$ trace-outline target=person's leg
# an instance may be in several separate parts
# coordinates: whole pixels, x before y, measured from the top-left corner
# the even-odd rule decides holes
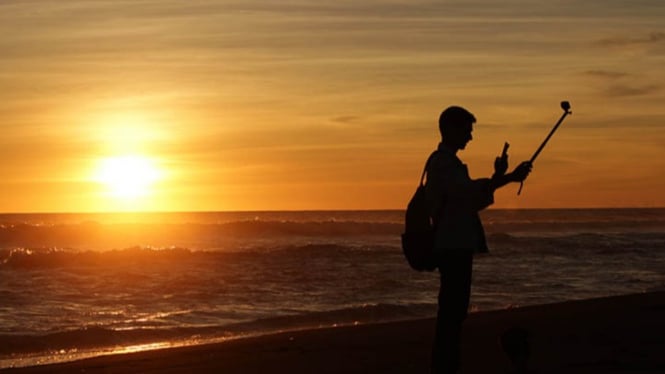
[[[438,308],[435,339],[432,355],[432,373],[454,373],[459,369],[460,353],[460,340],[462,323],[466,317],[469,305],[472,268],[472,253],[449,253],[443,256],[439,267],[440,277],[440,287],[438,301]]]

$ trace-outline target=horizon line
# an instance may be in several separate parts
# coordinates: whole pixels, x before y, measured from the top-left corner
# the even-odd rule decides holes
[[[277,213],[334,212],[377,212],[400,211],[405,211],[407,208],[355,209],[343,209],[277,209],[255,210],[181,210],[125,211],[72,211],[68,212],[58,211],[37,211],[15,212],[0,212],[0,215],[30,215],[51,214],[55,215],[60,214],[163,214],[172,214],[195,213],[201,214],[212,213]],[[547,208],[543,207],[517,208],[489,208],[485,210],[502,210],[509,211],[522,210],[526,211],[547,210],[627,210],[650,209],[665,209],[665,206],[630,206],[608,207],[599,206],[597,207],[569,207]]]

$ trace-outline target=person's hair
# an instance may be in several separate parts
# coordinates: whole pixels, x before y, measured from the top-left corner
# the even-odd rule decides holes
[[[457,106],[450,106],[442,112],[439,118],[439,130],[442,136],[452,127],[456,127],[462,124],[468,123],[472,124],[476,122],[474,115],[467,110],[461,107]]]

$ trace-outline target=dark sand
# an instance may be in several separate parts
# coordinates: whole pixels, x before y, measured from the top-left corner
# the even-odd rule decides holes
[[[498,344],[500,334],[511,328],[518,326],[528,331],[530,356],[528,362],[529,373],[665,373],[665,292],[649,293],[471,314],[465,324],[463,343],[463,373],[513,373],[511,362]],[[434,319],[290,332],[205,345],[100,357],[68,363],[6,370],[7,373],[296,373],[428,373],[430,345],[433,337]]]

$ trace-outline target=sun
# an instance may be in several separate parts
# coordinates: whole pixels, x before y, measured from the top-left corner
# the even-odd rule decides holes
[[[134,200],[151,194],[154,183],[161,179],[162,175],[161,171],[151,159],[145,156],[131,155],[124,155],[100,159],[98,165],[96,179],[99,183],[105,185],[109,194],[114,197],[123,200]]]

